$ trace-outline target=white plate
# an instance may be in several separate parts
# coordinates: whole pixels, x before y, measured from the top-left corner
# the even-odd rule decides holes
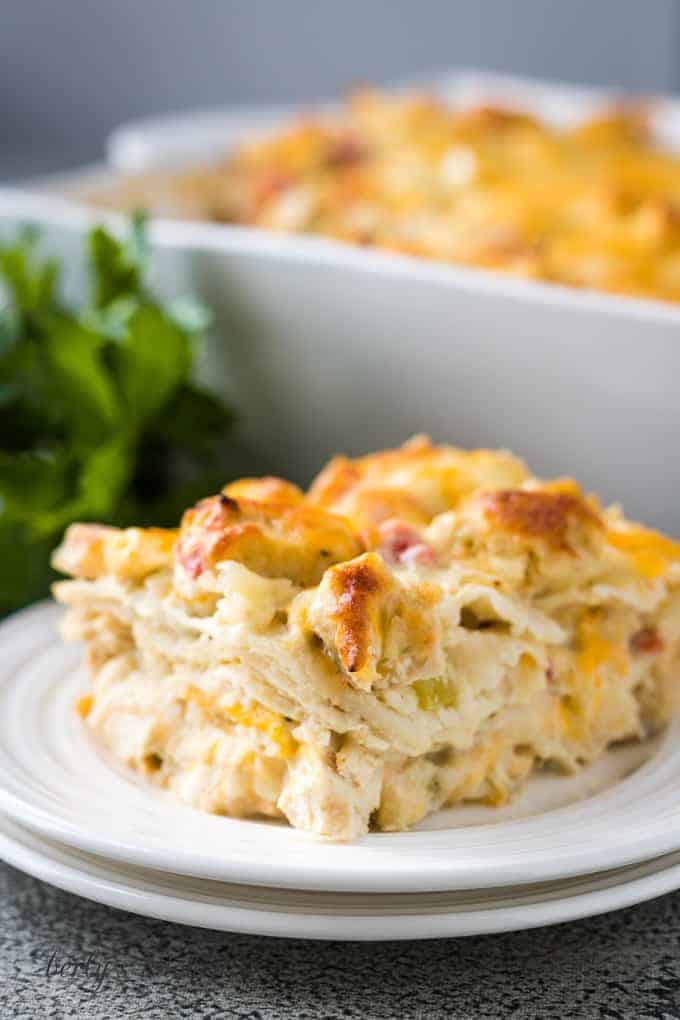
[[[416,892],[486,888],[559,879],[618,867],[680,849],[680,749],[677,724],[657,745],[635,745],[607,754],[599,765],[571,779],[551,774],[532,780],[526,793],[508,808],[451,809],[437,813],[415,832],[372,834],[352,844],[336,845],[321,842],[282,824],[221,818],[190,809],[113,762],[97,748],[72,705],[86,681],[76,666],[81,650],[61,643],[54,630],[59,611],[49,603],[22,612],[0,625],[0,808],[17,821],[66,844],[119,861],[205,878],[275,887],[342,892]]]
[[[57,887],[107,905],[147,916],[189,925],[236,932],[294,938],[372,940],[416,939],[474,935],[524,929],[573,920],[637,904],[680,887],[680,853],[587,878],[484,891],[401,894],[338,894],[247,886],[179,876],[122,864],[64,846],[34,834],[0,815],[0,859]]]

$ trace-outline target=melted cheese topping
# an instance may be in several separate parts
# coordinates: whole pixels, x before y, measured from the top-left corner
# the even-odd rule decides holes
[[[680,544],[654,531],[640,527],[629,527],[624,530],[609,530],[607,536],[608,543],[626,556],[639,574],[648,579],[654,579],[664,574],[671,564],[680,562]]]
[[[560,129],[529,115],[500,108],[453,109],[432,98],[365,92],[355,95],[337,112],[301,119],[275,136],[244,144],[225,162],[184,174],[127,183],[125,193],[97,198],[110,204],[156,204],[182,215],[251,225],[284,232],[319,234],[343,241],[507,272],[513,275],[626,294],[680,301],[680,157],[655,145],[642,106],[618,107],[574,129]]]

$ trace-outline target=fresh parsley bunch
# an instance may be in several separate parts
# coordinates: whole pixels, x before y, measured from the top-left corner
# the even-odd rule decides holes
[[[137,218],[126,241],[119,241],[101,227],[91,230],[88,241],[91,286],[90,299],[80,308],[66,307],[58,293],[58,262],[38,258],[35,232],[24,231],[12,245],[0,249],[0,583],[0,614],[46,594],[50,580],[49,553],[72,520],[94,520],[117,524],[140,523],[175,524],[184,504],[215,486],[221,442],[233,415],[216,396],[192,383],[191,376],[198,338],[209,317],[194,302],[160,303],[144,286],[147,247],[143,219]]]

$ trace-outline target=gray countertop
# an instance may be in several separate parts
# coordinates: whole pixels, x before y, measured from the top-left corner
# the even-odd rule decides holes
[[[82,1020],[209,1018],[340,1020],[344,1018],[422,1020],[447,1017],[453,1020],[589,1020],[600,1017],[615,1020],[680,1020],[680,892],[600,918],[526,932],[433,942],[329,943],[261,938],[187,928],[103,907],[53,888],[0,863],[0,1020],[45,1020],[72,1017]]]

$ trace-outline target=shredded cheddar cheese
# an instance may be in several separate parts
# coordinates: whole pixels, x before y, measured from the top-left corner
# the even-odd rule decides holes
[[[292,758],[297,751],[298,743],[290,732],[283,717],[258,703],[252,702],[246,706],[239,702],[226,706],[216,704],[204,691],[192,685],[186,689],[185,699],[194,703],[207,715],[225,715],[234,722],[240,725],[254,729],[268,737],[276,745],[284,758]]]
[[[594,676],[606,665],[618,675],[624,675],[628,669],[628,655],[625,648],[604,638],[600,631],[600,626],[597,614],[587,613],[583,618],[578,628],[579,646],[576,658],[577,669],[583,674],[590,677]]]
[[[79,697],[76,701],[76,710],[80,717],[84,719],[89,715],[93,705],[93,698],[91,694],[86,694]]]
[[[290,732],[283,718],[277,714],[256,703],[245,706],[238,702],[225,709],[225,713],[235,722],[241,725],[253,728],[265,735],[278,746],[282,756],[286,759],[292,758],[298,750],[298,743]]]
[[[654,579],[664,574],[672,563],[680,561],[680,544],[652,530],[641,527],[634,527],[624,530],[609,530],[607,534],[608,543],[626,555],[637,571],[646,579]]]

